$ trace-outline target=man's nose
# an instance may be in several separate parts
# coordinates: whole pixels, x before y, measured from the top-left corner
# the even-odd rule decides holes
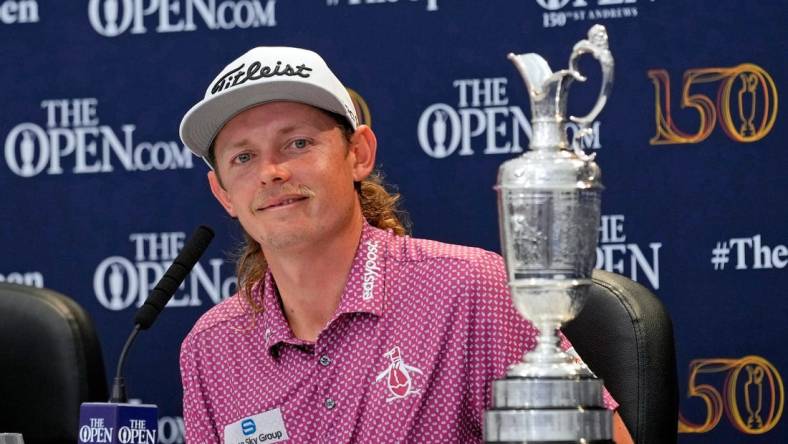
[[[291,174],[285,162],[284,162],[279,159],[269,158],[262,160],[259,171],[259,179],[262,184],[269,185],[276,183],[289,181]]]

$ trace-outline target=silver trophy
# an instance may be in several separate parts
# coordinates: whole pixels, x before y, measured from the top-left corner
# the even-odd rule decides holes
[[[590,125],[605,105],[613,81],[613,59],[608,47],[607,35],[604,26],[596,25],[588,31],[588,38],[575,44],[569,60],[569,68],[553,72],[542,57],[532,53],[509,56],[524,79],[530,96],[532,116],[532,135],[528,151],[521,156],[503,163],[499,170],[497,185],[501,240],[513,302],[520,314],[531,322],[540,332],[536,348],[525,355],[522,361],[512,365],[504,379],[494,381],[492,387],[492,409],[485,412],[484,438],[487,443],[581,443],[612,442],[612,413],[604,408],[602,397],[603,383],[587,367],[560,349],[559,327],[577,316],[585,302],[596,257],[597,232],[600,214],[601,172],[592,155],[586,155],[579,147],[579,139],[588,134]],[[566,135],[566,106],[568,89],[572,82],[587,80],[577,69],[578,57],[589,53],[602,64],[601,92],[591,112],[584,117],[568,117],[580,127],[571,146]]]

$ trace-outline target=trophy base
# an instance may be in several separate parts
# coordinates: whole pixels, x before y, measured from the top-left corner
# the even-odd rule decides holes
[[[486,411],[484,421],[484,442],[489,443],[526,443],[530,444],[589,443],[612,443],[612,412],[604,408],[602,397],[602,380],[595,378],[562,379],[558,378],[507,378],[493,382],[493,401],[492,409]]]

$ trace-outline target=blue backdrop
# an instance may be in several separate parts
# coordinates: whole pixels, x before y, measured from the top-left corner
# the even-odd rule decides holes
[[[204,222],[215,227],[218,237],[152,331],[140,336],[127,367],[130,395],[160,405],[161,443],[182,442],[181,395],[177,357],[180,342],[200,313],[235,291],[232,263],[226,259],[240,238],[238,227],[211,197],[205,178],[207,168],[180,143],[177,132],[180,119],[225,64],[255,45],[301,46],[316,50],[366,105],[380,143],[379,163],[390,182],[398,185],[413,220],[414,235],[499,250],[494,185],[498,165],[527,147],[530,131],[525,86],[505,56],[509,52],[539,52],[557,69],[565,66],[571,47],[594,22],[606,25],[616,63],[616,82],[609,102],[583,146],[597,153],[605,185],[597,267],[624,274],[654,290],[674,317],[681,388],[681,443],[772,443],[788,441],[783,415],[784,389],[781,374],[787,371],[784,288],[788,258],[785,121],[778,112],[779,94],[786,81],[786,8],[782,2],[619,0],[95,0],[86,1],[0,0],[0,144],[0,188],[4,196],[0,237],[0,280],[45,286],[72,296],[92,314],[102,338],[108,371],[112,371],[135,310],[195,226]],[[583,61],[590,81],[573,85],[569,111],[584,115],[596,97],[600,74],[595,62]],[[432,128],[440,113],[448,117],[447,143],[436,142]]]

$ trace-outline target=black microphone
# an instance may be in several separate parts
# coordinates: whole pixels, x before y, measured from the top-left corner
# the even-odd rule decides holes
[[[146,330],[151,326],[204,252],[214,237],[213,229],[202,225],[196,229],[174,261],[159,281],[135,316],[135,324],[139,325],[141,330]]]
[[[151,326],[204,252],[214,237],[213,229],[202,224],[194,232],[178,255],[151,292],[146,300],[135,316],[135,325],[121,352],[116,371],[116,375],[112,386],[110,402],[115,403],[123,403],[127,402],[125,383],[122,373],[123,366],[129,349],[140,330],[147,330]]]

